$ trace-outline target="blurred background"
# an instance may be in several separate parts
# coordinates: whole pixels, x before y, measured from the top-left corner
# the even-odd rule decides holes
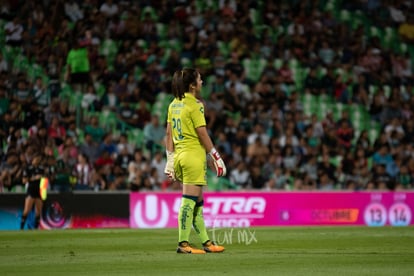
[[[168,181],[163,174],[165,163],[163,140],[168,105],[171,100],[170,81],[174,71],[184,67],[194,67],[200,71],[203,81],[202,92],[210,134],[226,162],[229,174],[220,180],[209,174],[209,188],[214,191],[233,190],[290,191],[383,191],[412,189],[414,180],[413,116],[414,106],[412,65],[414,49],[414,8],[411,1],[395,0],[342,1],[338,0],[276,1],[199,0],[153,1],[66,1],[54,0],[34,1],[2,0],[0,7],[0,156],[0,192],[17,193],[24,191],[21,174],[36,152],[42,152],[53,192],[65,192],[77,190],[104,191],[168,191],[181,190],[179,184]]]

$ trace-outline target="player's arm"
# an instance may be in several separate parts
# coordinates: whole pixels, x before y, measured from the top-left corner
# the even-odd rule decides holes
[[[201,143],[204,147],[207,153],[209,153],[214,147],[214,145],[211,139],[208,134],[206,126],[199,126],[201,127],[197,127],[196,130],[198,136]]]
[[[174,180],[175,179],[174,166],[174,145],[172,135],[172,130],[171,125],[168,121],[166,128],[165,144],[167,160],[164,172],[169,178]]]
[[[221,157],[217,150],[216,150],[212,141],[208,134],[206,126],[201,126],[196,128],[196,131],[198,136],[201,143],[204,147],[207,153],[212,157],[216,171],[217,176],[225,176],[227,171],[224,162]]]
[[[166,150],[170,152],[174,152],[174,142],[173,144],[172,132],[171,125],[168,121],[166,128],[166,132],[165,141]]]

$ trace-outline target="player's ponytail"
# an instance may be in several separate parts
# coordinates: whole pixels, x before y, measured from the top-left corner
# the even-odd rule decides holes
[[[189,92],[190,90],[190,85],[192,84],[196,84],[198,73],[195,69],[189,68],[185,68],[181,70],[178,70],[174,73],[172,81],[172,90],[174,97],[180,99],[184,98],[184,93]]]

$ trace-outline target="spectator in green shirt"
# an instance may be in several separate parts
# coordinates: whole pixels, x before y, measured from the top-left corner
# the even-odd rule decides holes
[[[88,51],[85,45],[81,45],[79,40],[76,40],[73,47],[69,52],[66,60],[67,64],[67,72],[69,79],[70,83],[74,86],[73,89],[80,89],[76,86],[80,86],[81,91],[85,91],[86,87],[90,82],[90,65],[88,55]]]

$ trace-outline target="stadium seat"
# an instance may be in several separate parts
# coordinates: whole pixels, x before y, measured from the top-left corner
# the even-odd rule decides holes
[[[168,39],[168,44],[167,44],[168,46],[167,47],[171,49],[173,49],[179,52],[182,50],[183,44],[182,46],[182,41],[181,41],[177,39],[170,39],[169,41]]]
[[[42,77],[42,81],[43,80],[43,76],[45,76],[44,69],[43,71],[43,67],[36,63],[32,63],[34,64],[28,64],[26,69],[27,75],[30,81],[33,82],[38,77]],[[46,85],[48,84],[46,83],[45,83]]]
[[[369,94],[375,95],[378,91],[378,86],[373,84],[370,84],[368,88],[369,92]]]
[[[246,58],[242,60],[243,67],[244,67],[246,72],[246,76],[249,80],[253,82],[257,82],[260,78],[264,68],[266,64],[266,60],[263,58]]]
[[[289,59],[288,64],[289,68],[292,69],[296,69],[300,67],[300,63],[299,63],[298,59],[294,58],[290,58],[292,59]]]
[[[333,11],[334,9],[334,4],[332,0],[331,0],[327,2],[325,6],[325,9],[323,10],[328,11]]]
[[[165,39],[167,36],[168,30],[168,28],[165,24],[161,23],[156,23],[157,34],[160,40],[161,39]]]
[[[76,143],[78,144],[82,144],[84,141],[85,134],[84,129],[81,128],[77,128],[76,131],[77,135],[77,139]]]
[[[375,37],[380,37],[382,36],[382,32],[381,31],[378,27],[371,25],[369,29],[369,35],[372,37],[377,36]]]
[[[229,57],[231,51],[230,46],[228,42],[221,41],[217,41],[217,46],[219,51],[221,55],[226,58]]]
[[[261,16],[260,12],[256,9],[254,8],[250,8],[249,11],[249,15],[251,20],[253,24],[253,25],[257,25],[261,24]]]
[[[301,90],[303,89],[305,79],[309,71],[309,68],[303,68],[299,66],[296,68],[292,69],[294,82],[295,82],[295,88],[300,91]]]
[[[319,79],[320,79],[325,76],[327,72],[327,68],[323,66],[319,66],[317,69],[317,74],[316,74]]]
[[[366,106],[354,104],[349,107],[349,112],[352,123],[353,121],[354,127],[355,129],[360,131],[365,129],[367,128],[370,121],[370,118]]]
[[[106,57],[106,61],[108,62],[109,63],[107,64],[112,66],[117,54],[118,50],[118,46],[116,42],[112,39],[108,37],[109,38],[104,39],[100,47],[99,52],[102,55]]]
[[[344,109],[345,105],[342,103],[335,103],[333,106],[333,116],[335,120],[337,120],[342,116],[342,112],[343,112],[345,108]]]
[[[16,72],[26,72],[29,70],[30,64],[30,63],[27,57],[21,54],[17,54],[19,55],[13,57],[13,70]],[[13,55],[16,52],[12,51]]]
[[[280,35],[284,34],[285,33],[285,29],[284,26],[280,25],[276,28],[272,28],[268,27],[268,32],[270,36],[273,43],[276,43]]]
[[[408,49],[408,45],[406,43],[402,42],[400,43],[399,44],[399,49],[398,49],[401,54],[405,54],[406,53]]]
[[[157,13],[153,7],[149,6],[145,6],[142,10],[141,15],[141,20],[143,20],[145,16],[146,13],[149,13],[151,17],[151,19],[155,21],[156,22],[158,21],[158,17]]]
[[[304,114],[308,116],[316,114],[320,120],[322,113],[323,112],[327,112],[329,106],[325,104],[323,111],[320,107],[320,101],[319,97],[311,94],[305,93],[302,97],[302,103],[304,111]]]
[[[382,38],[382,46],[386,48],[386,49],[390,49],[392,46],[394,42],[398,35],[395,29],[391,27],[387,26],[384,31],[384,35]]]
[[[144,148],[144,135],[143,130],[142,130],[138,128],[133,128],[129,130],[128,130],[127,134],[128,140],[138,148]]]
[[[75,108],[80,107],[83,98],[83,94],[79,91],[75,91],[69,95],[69,105],[71,108]]]
[[[320,100],[319,103],[320,104],[317,104],[315,108],[316,112],[317,115],[319,120],[323,120],[326,116],[326,115],[331,108],[330,104],[324,101]],[[321,99],[320,97],[319,99]]]
[[[116,127],[111,129],[111,133],[114,140],[118,140],[121,134],[121,133],[125,131],[126,127],[121,126],[120,128]]]
[[[340,14],[339,19],[343,22],[347,22],[351,20],[351,16],[350,13],[347,9],[343,9],[340,12]]]
[[[191,61],[192,60],[186,57],[182,57],[180,61],[181,61],[181,66],[184,67],[191,67],[193,66],[193,62]]]
[[[330,163],[337,167],[340,166],[343,158],[341,155],[337,155],[332,157],[331,157],[329,161],[330,161]]]
[[[106,131],[110,131],[116,128],[117,127],[118,119],[116,113],[107,109],[102,110],[104,111],[98,113],[99,115],[99,122],[100,126],[104,128]]]
[[[157,102],[161,102],[165,100],[166,96],[166,93],[165,92],[161,92],[157,94],[156,99]]]
[[[166,65],[171,54],[171,48],[163,48],[164,53],[160,61],[161,65],[164,66]]]
[[[211,76],[208,76],[205,82],[205,84],[203,84],[201,91],[202,98],[204,99],[208,99],[210,97],[212,89],[212,84],[215,80],[215,76],[213,75],[209,75]]]
[[[379,130],[376,128],[373,128],[369,129],[368,133],[368,137],[369,137],[371,143],[373,144],[379,136]]]
[[[383,88],[385,96],[388,97],[391,95],[391,86],[389,85],[385,85],[381,88]]]
[[[280,69],[281,68],[283,64],[283,60],[280,58],[275,58],[274,61],[274,66],[276,69]]]

